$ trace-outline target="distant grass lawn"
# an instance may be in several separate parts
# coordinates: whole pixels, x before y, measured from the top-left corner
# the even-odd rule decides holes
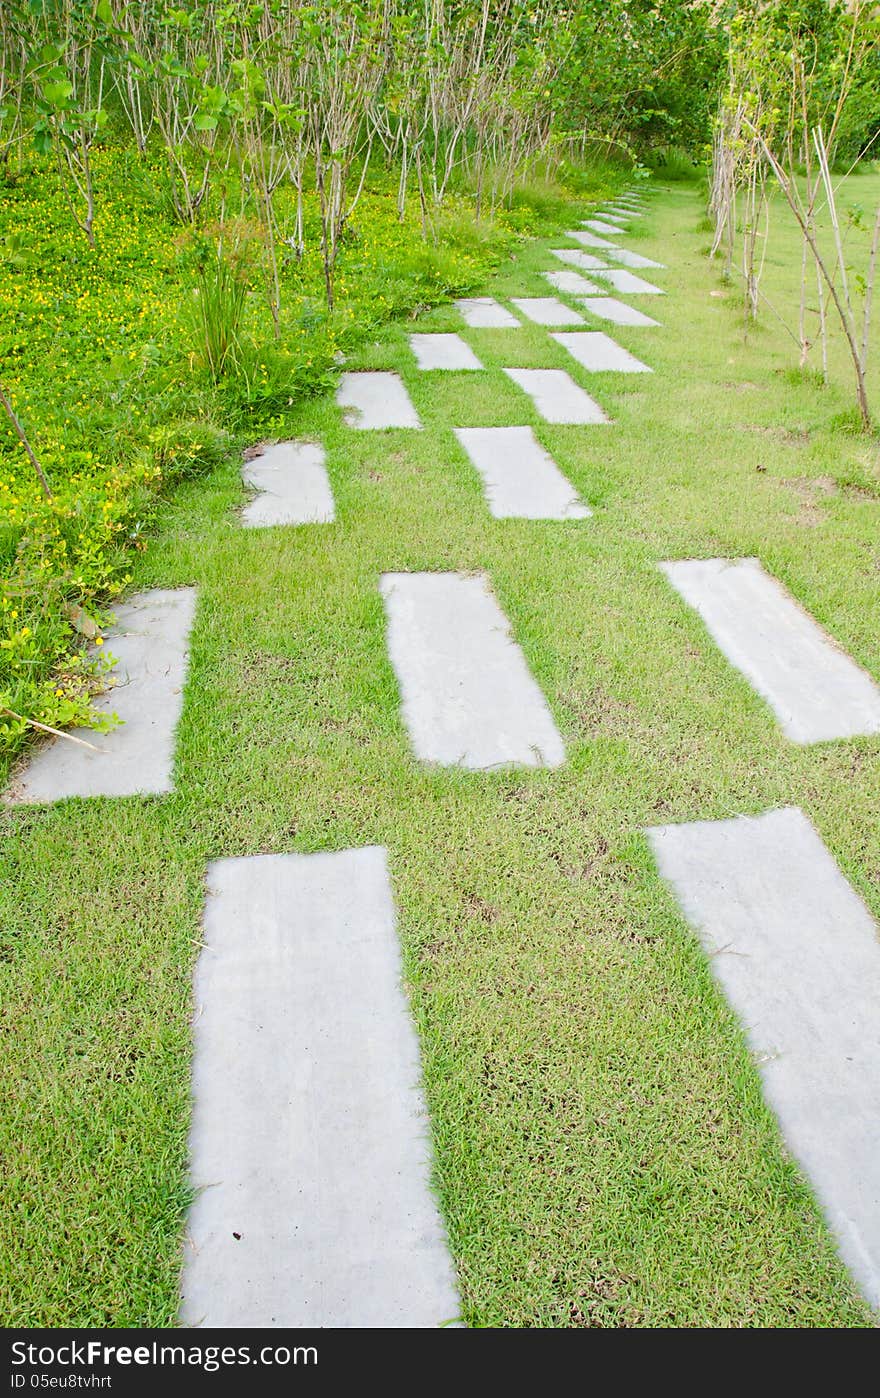
[[[880,918],[880,739],[796,748],[657,570],[660,559],[756,554],[853,657],[880,679],[880,471],[877,442],[846,431],[852,397],[839,344],[832,349],[832,387],[789,371],[798,353],[770,313],[745,337],[738,295],[706,260],[702,196],[693,185],[664,188],[625,241],[669,267],[647,275],[670,294],[631,300],[663,323],[657,330],[600,326],[656,370],[652,376],[588,375],[541,329],[466,331],[451,307],[421,318],[418,328],[462,330],[489,372],[446,376],[417,372],[401,326],[352,363],[401,371],[427,430],[378,434],[349,432],[330,398],[306,405],[293,428],[325,442],[339,520],[333,527],[241,531],[239,460],[182,489],[164,509],[161,536],[136,565],[136,587],[198,585],[199,607],[177,758],[177,794],[165,799],[79,802],[2,814],[4,1232],[0,1310],[7,1325],[172,1325],[186,1194],[190,992],[208,859],[222,856],[387,845],[433,1123],[437,1184],[471,1326],[858,1326],[871,1324],[767,1108],[739,1028],[713,984],[707,961],[653,868],[642,827],[801,805],[857,891]],[[422,768],[412,759],[385,646],[378,574],[403,569],[485,570],[568,745],[563,769],[485,774]],[[528,423],[596,512],[579,524],[493,520],[453,426]],[[502,365],[564,366],[615,418],[612,427],[548,427],[501,371]],[[550,244],[532,244],[486,289],[497,295],[546,294]],[[775,301],[798,280],[798,248],[778,235],[771,244],[763,289]],[[877,201],[880,177],[853,180],[854,199]]]

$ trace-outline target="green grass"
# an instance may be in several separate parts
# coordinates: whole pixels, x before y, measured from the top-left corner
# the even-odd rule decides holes
[[[401,371],[426,425],[424,433],[347,431],[329,398],[292,410],[287,429],[324,441],[339,515],[335,527],[241,531],[239,461],[231,458],[207,480],[185,483],[163,508],[161,534],[135,567],[136,586],[197,584],[200,595],[173,796],[3,813],[4,1231],[0,1309],[7,1325],[173,1324],[185,1188],[191,966],[198,952],[206,861],[219,856],[387,845],[434,1132],[437,1187],[456,1260],[466,1321],[473,1326],[866,1326],[874,1321],[844,1272],[809,1191],[782,1144],[739,1029],[648,853],[643,826],[800,804],[871,911],[880,917],[880,739],[795,747],[657,570],[660,559],[712,554],[757,555],[858,661],[880,678],[878,445],[832,425],[851,405],[839,345],[828,389],[790,371],[796,355],[770,316],[746,335],[735,297],[705,260],[700,195],[682,187],[661,191],[631,243],[670,266],[654,278],[671,294],[638,302],[664,323],[660,329],[602,327],[656,370],[653,376],[588,376],[537,326],[509,332],[463,332],[488,368],[486,375],[419,375],[399,326],[351,362]],[[395,569],[478,569],[486,571],[568,744],[563,769],[485,774],[425,769],[412,760],[386,651],[377,576]],[[582,525],[493,520],[452,426],[528,422],[596,512]],[[566,367],[613,415],[614,427],[547,427],[500,370],[505,363]],[[538,270],[553,261],[539,243],[521,250],[489,289],[499,295],[547,292]],[[779,228],[764,286],[777,297],[797,280],[796,249]],[[419,328],[462,328],[450,308],[421,318]]]
[[[598,166],[567,172],[567,184],[539,177],[519,187],[514,205],[475,222],[472,195],[465,187],[452,192],[430,219],[430,237],[423,238],[417,198],[410,199],[402,222],[397,211],[397,172],[375,161],[343,239],[337,266],[334,311],[326,311],[316,195],[304,197],[304,257],[294,258],[283,238],[293,228],[294,200],[289,185],[277,192],[281,296],[277,342],[266,296],[264,239],[253,219],[230,218],[224,226],[222,260],[217,255],[219,200],[216,187],[199,231],[181,229],[169,211],[163,159],[153,146],[141,160],[126,147],[111,143],[94,152],[97,246],[90,250],[71,218],[51,160],[0,173],[0,379],[26,428],[55,496],[49,501],[7,415],[0,411],[0,752],[17,751],[30,733],[29,720],[61,728],[89,723],[94,678],[81,667],[82,638],[66,619],[70,602],[95,616],[126,587],[132,542],[139,548],[150,530],[157,497],[184,478],[208,474],[229,449],[230,433],[275,434],[285,431],[292,405],[333,385],[340,355],[363,343],[395,317],[414,314],[479,286],[509,251],[535,230],[547,231],[570,216],[572,190],[582,199],[612,192],[625,179],[620,167]]]

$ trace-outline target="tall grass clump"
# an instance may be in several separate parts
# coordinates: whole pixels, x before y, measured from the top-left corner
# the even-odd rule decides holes
[[[196,296],[196,320],[200,351],[213,381],[219,383],[239,353],[241,341],[241,329],[247,302],[247,284],[238,268],[227,260],[220,250],[216,250],[198,268]]]

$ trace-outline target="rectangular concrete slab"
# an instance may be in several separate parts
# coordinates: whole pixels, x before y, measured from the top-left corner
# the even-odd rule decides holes
[[[415,333],[410,335],[410,345],[421,370],[481,370],[483,366],[473,351],[461,337],[454,333]]]
[[[402,380],[396,373],[384,371],[363,371],[343,374],[336,395],[337,404],[344,410],[344,417],[348,426],[360,430],[379,430],[389,428],[421,428],[422,424]]]
[[[578,519],[589,517],[592,511],[580,502],[574,489],[536,438],[530,427],[455,428],[456,436],[484,481],[486,495],[492,515],[497,518],[553,519],[561,520]]]
[[[630,220],[630,216],[622,211],[600,209],[598,212],[600,219],[608,225],[611,225],[611,231],[618,233],[627,227]]]
[[[599,318],[615,324],[627,326],[658,326],[658,322],[640,311],[612,297],[581,298],[581,303],[587,311]]]
[[[614,249],[615,245],[606,239],[586,230],[580,229],[568,231],[565,236],[579,242],[585,246],[610,250]]]
[[[112,689],[94,700],[97,710],[118,715],[121,725],[104,734],[80,728],[74,736],[85,739],[96,751],[60,738],[42,745],[12,783],[4,798],[11,803],[45,803],[72,797],[120,797],[164,794],[173,790],[174,734],[181,714],[187,666],[189,637],[195,613],[196,592],[192,587],[173,590],[156,590],[137,595],[115,609],[115,625],[106,632],[104,650],[118,661],[112,673]]]
[[[595,233],[618,235],[620,230],[618,225],[599,218],[584,219],[583,226]]]
[[[626,270],[607,270],[597,274],[604,281],[609,283],[618,292],[622,294],[641,294],[660,295],[665,294],[662,289]]]
[[[445,573],[395,573],[383,575],[380,583],[388,620],[388,649],[401,691],[403,716],[416,756],[423,761],[483,770],[511,765],[556,767],[564,761],[564,747],[544,698],[510,632],[509,625],[484,577]]]
[[[468,326],[472,328],[519,328],[520,323],[506,308],[490,297],[460,298],[455,304]]]
[[[572,333],[556,332],[551,337],[571,354],[584,368],[591,372],[651,373],[651,369],[602,332],[595,331]]]
[[[531,397],[538,413],[548,422],[559,424],[606,424],[609,420],[601,408],[564,370],[546,369],[505,368],[504,372]]]
[[[325,452],[318,443],[289,441],[270,445],[258,456],[246,462],[243,468],[243,480],[259,494],[243,509],[242,520],[247,527],[260,527],[332,522],[335,517],[334,502],[325,464]]]
[[[600,287],[575,271],[564,270],[543,272],[542,276],[557,290],[568,295],[581,295],[598,294]]]
[[[552,255],[564,263],[577,269],[590,271],[608,267],[608,263],[590,254],[574,249],[552,249]]]
[[[583,318],[578,312],[567,306],[554,297],[513,297],[512,302],[522,314],[535,323],[545,326],[552,326],[583,323]]]
[[[787,737],[801,744],[880,733],[880,688],[839,648],[773,577],[766,573],[757,559],[716,559],[670,562],[659,565],[682,597],[696,610],[727,659],[739,669],[774,710]]]
[[[619,219],[627,223],[630,219],[644,216],[638,207],[614,206],[601,211],[601,217],[611,220],[615,220]]]
[[[741,1020],[760,1073],[767,1100],[777,1116],[785,1140],[812,1185],[844,1259],[871,1303],[880,1304],[880,946],[876,924],[801,811],[785,808],[756,817],[655,828],[647,832],[661,875],[670,883],[685,916],[701,938],[714,975]]]
[[[212,1328],[432,1328],[457,1317],[459,1306],[443,1228],[429,1185],[431,1148],[421,1093],[419,1052],[403,992],[392,895],[384,849],[364,848],[329,853],[268,855],[218,860],[209,867],[202,948],[196,971],[190,1158],[193,1200],[185,1243],[181,1313],[184,1325]]]
[[[617,248],[607,254],[610,259],[630,268],[643,269],[664,269],[665,265],[628,249],[622,248]]]

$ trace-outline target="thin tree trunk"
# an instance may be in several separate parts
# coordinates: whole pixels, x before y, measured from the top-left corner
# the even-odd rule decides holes
[[[29,458],[37,476],[44,495],[47,500],[53,499],[53,495],[44,472],[31,446],[27,436],[8,396],[0,384],[0,401]]]

